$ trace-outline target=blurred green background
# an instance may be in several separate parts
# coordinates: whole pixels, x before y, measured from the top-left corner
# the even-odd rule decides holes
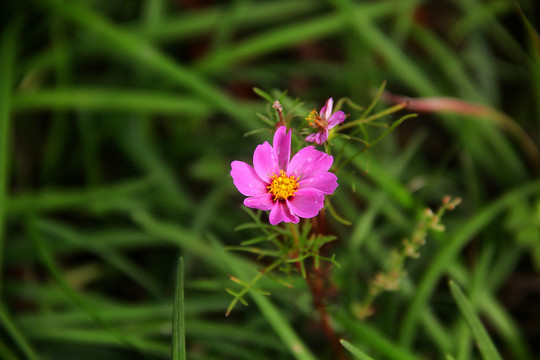
[[[253,92],[255,86],[281,98],[287,114],[296,98],[304,101],[303,110],[319,109],[328,97],[349,99],[366,107],[384,80],[388,92],[413,97],[451,97],[483,106],[481,114],[426,113],[405,122],[369,152],[354,159],[343,172],[331,204],[353,225],[345,226],[328,216],[329,232],[339,237],[331,249],[341,266],[331,271],[336,293],[329,299],[329,310],[338,334],[376,359],[473,359],[482,357],[446,283],[451,277],[460,285],[504,359],[540,359],[540,191],[538,150],[540,125],[540,41],[535,30],[540,6],[536,0],[506,0],[372,0],[300,0],[236,1],[152,0],[111,1],[99,0],[3,0],[1,5],[0,84],[0,359],[169,359],[177,260],[184,259],[187,358],[192,359],[332,359],[332,353],[323,336],[305,284],[299,276],[292,290],[266,279],[262,286],[273,294],[269,297],[253,293],[248,307],[238,306],[228,318],[223,316],[232,297],[223,289],[234,286],[227,276],[256,274],[256,259],[223,250],[225,245],[235,245],[255,235],[234,228],[250,220],[229,175],[231,160],[250,161],[255,145],[272,138],[270,130],[244,138],[246,132],[265,127],[256,113],[273,115],[268,103]],[[411,233],[423,208],[437,206],[446,194],[463,198],[463,204],[445,217],[446,232],[430,236],[419,260],[411,262],[401,292],[384,294],[375,304],[375,315],[364,322],[354,317],[354,307],[364,297],[369,279],[387,263],[389,251]]]

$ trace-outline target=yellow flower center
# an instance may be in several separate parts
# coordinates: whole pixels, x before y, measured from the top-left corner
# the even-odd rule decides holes
[[[298,189],[298,183],[297,177],[293,176],[287,176],[283,170],[280,170],[280,175],[275,175],[271,176],[272,182],[267,186],[268,192],[274,196],[274,201],[283,200],[287,199],[293,196]]]

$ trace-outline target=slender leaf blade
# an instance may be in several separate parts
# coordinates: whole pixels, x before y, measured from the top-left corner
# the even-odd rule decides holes
[[[374,360],[373,358],[369,356],[359,349],[350,343],[343,339],[341,339],[340,342],[356,359],[365,360]]]
[[[1,273],[3,260],[1,254],[3,253],[5,217],[8,211],[7,202],[7,193],[9,176],[10,150],[11,105],[12,91],[13,71],[16,49],[16,43],[19,23],[12,23],[5,31],[0,41],[0,81],[0,178],[0,288],[1,290],[2,280]]]
[[[477,342],[478,347],[482,355],[485,360],[502,360],[502,358],[497,350],[485,328],[476,314],[472,306],[459,287],[454,281],[450,281],[449,284],[451,292],[466,322],[473,334]]]
[[[186,360],[185,335],[185,327],[184,304],[184,290],[183,267],[183,259],[179,258],[177,270],[176,287],[173,312],[172,344],[172,360]]]

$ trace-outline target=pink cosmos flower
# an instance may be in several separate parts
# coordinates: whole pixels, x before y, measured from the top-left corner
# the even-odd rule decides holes
[[[327,141],[329,134],[329,130],[333,128],[344,121],[346,117],[344,111],[338,111],[332,114],[333,104],[333,99],[329,98],[321,109],[319,115],[316,110],[317,109],[312,110],[306,119],[311,127],[317,128],[319,132],[311,134],[306,137],[306,141],[311,142],[315,142],[320,145]]]
[[[310,218],[316,216],[324,205],[324,195],[332,194],[337,187],[337,176],[328,171],[333,163],[333,157],[310,146],[303,148],[290,159],[291,147],[291,133],[283,125],[276,130],[273,140],[273,147],[267,141],[256,147],[253,157],[253,167],[243,161],[232,161],[230,173],[239,192],[248,197],[244,201],[245,206],[266,211],[270,210],[269,221],[273,226],[282,222],[298,223],[300,218]]]

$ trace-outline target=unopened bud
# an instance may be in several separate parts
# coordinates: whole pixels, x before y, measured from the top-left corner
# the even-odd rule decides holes
[[[284,110],[283,109],[279,101],[275,101],[272,107],[277,110],[280,111]]]
[[[283,109],[279,101],[275,101],[273,105],[272,106],[277,112],[279,117],[279,121],[276,127],[279,126],[285,126],[285,121],[283,117],[282,111]]]
[[[460,198],[456,198],[447,205],[447,209],[450,210],[454,210],[456,206],[457,206],[461,203],[462,199]]]

